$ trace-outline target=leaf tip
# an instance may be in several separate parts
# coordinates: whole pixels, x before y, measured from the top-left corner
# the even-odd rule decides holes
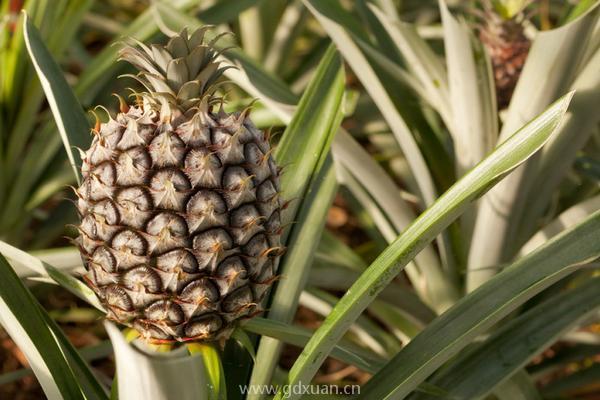
[[[560,110],[560,114],[563,116],[567,111],[572,100],[576,92],[576,90],[572,90],[568,92],[555,102],[555,104],[559,103]]]
[[[20,12],[23,17],[23,25],[24,31],[27,27],[29,22],[29,16],[26,10],[24,9],[22,9],[21,12]]]
[[[576,90],[574,89],[570,91],[564,96],[565,100],[565,104],[566,103],[568,107],[568,105],[571,101],[576,92]]]

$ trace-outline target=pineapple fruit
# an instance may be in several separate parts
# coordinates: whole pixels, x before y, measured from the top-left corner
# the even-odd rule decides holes
[[[487,50],[492,63],[495,83],[498,108],[502,109],[508,106],[514,90],[526,60],[530,46],[530,41],[524,32],[522,9],[527,5],[528,1],[520,0],[513,0],[503,1],[497,0],[492,3],[488,0],[483,0],[484,12],[482,16],[483,23],[479,31],[479,37]]]
[[[159,343],[191,341],[222,341],[229,336],[236,323],[261,312],[261,301],[274,280],[281,244],[279,169],[273,159],[267,134],[256,128],[248,117],[248,110],[230,114],[223,111],[223,99],[216,96],[216,82],[225,69],[218,64],[214,42],[204,40],[206,29],[199,29],[189,36],[186,30],[170,38],[166,45],[125,45],[120,56],[139,70],[136,79],[144,85],[145,92],[135,93],[136,103],[130,106],[121,99],[121,112],[106,123],[97,124],[92,145],[85,153],[82,166],[82,184],[77,190],[80,219],[78,244],[87,270],[85,280],[98,296],[107,310],[108,318],[138,330],[146,340]]]

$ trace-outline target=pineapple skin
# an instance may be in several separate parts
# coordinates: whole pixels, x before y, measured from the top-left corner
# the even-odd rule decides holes
[[[504,19],[499,16],[488,9],[485,15],[485,19],[483,27],[479,32],[479,38],[486,48],[491,60],[496,90],[497,104],[499,109],[503,109],[509,105],[513,93],[527,58],[531,44],[529,39],[525,36],[523,24],[515,18],[509,19]]]
[[[121,113],[94,130],[95,137],[83,160],[81,185],[77,190],[77,206],[81,219],[78,242],[87,272],[83,278],[99,297],[107,311],[107,318],[138,330],[145,339],[156,342],[221,341],[228,338],[238,322],[262,311],[261,302],[275,279],[281,244],[279,170],[272,156],[268,136],[253,125],[246,112],[230,114],[213,110],[215,101],[212,81],[219,74],[212,45],[204,43],[198,31],[190,36],[184,31],[157,52],[140,44],[145,54],[129,46],[123,52],[123,58],[140,68],[139,80],[150,90],[140,94],[136,105],[128,106],[121,102]],[[179,67],[182,62],[189,62],[185,79],[173,79],[171,64]],[[159,84],[145,77],[158,70],[164,73]],[[199,54],[205,55],[201,64],[195,57]],[[146,68],[147,60],[154,66]]]

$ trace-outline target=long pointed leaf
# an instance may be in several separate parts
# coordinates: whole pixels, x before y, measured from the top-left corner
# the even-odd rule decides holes
[[[254,318],[244,323],[244,328],[251,332],[276,339],[283,342],[302,348],[308,342],[312,335],[311,331],[304,328],[285,324],[281,322],[263,318]],[[354,344],[345,340],[341,340],[332,350],[331,356],[339,360],[358,367],[367,372],[374,373],[380,369],[385,362],[385,359]]]
[[[282,258],[281,274],[286,278],[277,284],[271,297],[271,306],[267,314],[269,319],[290,323],[297,305],[299,297],[308,279],[308,274],[329,207],[336,189],[335,171],[330,158],[326,160],[333,137],[338,130],[342,117],[342,106],[344,86],[344,75],[340,59],[334,48],[330,47],[323,58],[317,71],[301,100],[294,117],[288,126],[277,149],[276,157],[281,164],[290,164],[290,169],[282,180],[282,187],[286,196],[302,199],[296,207],[290,207],[287,219],[299,221],[292,229],[289,237],[290,251]],[[268,384],[274,371],[282,347],[281,343],[270,338],[262,338],[259,344],[256,362],[262,366],[253,370],[250,384],[257,385]]]
[[[324,56],[319,68],[311,83],[303,95],[293,119],[289,124],[276,150],[275,156],[280,165],[286,165],[290,168],[283,174],[281,184],[286,197],[290,199],[300,199],[304,197],[311,178],[319,165],[325,162],[325,156],[328,152],[331,142],[341,123],[344,88],[344,75],[340,59],[334,47],[330,47]],[[286,213],[288,222],[293,219],[300,205],[300,201],[296,201],[291,204]]]
[[[70,162],[78,182],[80,183],[81,157],[73,151],[73,146],[84,150],[89,146],[90,140],[88,121],[79,102],[64,77],[63,73],[52,57],[35,26],[25,17],[23,22],[25,39],[28,51],[34,65],[39,78],[54,116]]]
[[[290,371],[289,383],[293,384],[309,382],[335,343],[368,305],[419,251],[452,222],[475,200],[506,175],[542,147],[563,117],[572,96],[572,92],[555,103],[545,112],[525,126],[473,169],[443,195],[412,224],[377,258],[340,301],[310,341]]]
[[[585,52],[587,44],[600,14],[600,6],[569,24],[550,31],[541,32],[534,40],[520,78],[512,98],[506,119],[499,136],[499,142],[504,141],[526,121],[539,113],[570,88]],[[492,267],[501,263],[510,261],[518,249],[520,243],[515,243],[519,236],[517,231],[526,209],[528,196],[535,198],[540,194],[530,192],[538,161],[537,156],[527,162],[508,178],[487,194],[480,203],[473,236],[477,238],[470,247],[467,280],[467,289],[471,290],[498,272]]]
[[[600,255],[600,210],[581,224],[557,237],[526,257],[519,260],[460,301],[443,315],[439,317],[411,342],[366,385],[361,395],[367,398],[392,399],[401,399],[405,397],[446,361],[474,340],[477,335],[483,333],[497,322],[538,293]]]
[[[300,295],[306,284],[320,235],[325,223],[326,215],[337,188],[333,163],[329,160],[322,168],[321,172],[314,180],[309,188],[309,192],[301,207],[298,217],[298,224],[294,226],[289,239],[291,248],[282,260],[281,274],[284,278],[277,284],[271,296],[271,303],[267,315],[267,319],[288,323],[292,321],[294,313],[297,308]],[[283,343],[275,339],[263,337],[259,342],[255,365],[260,365],[260,369],[254,367],[250,383],[252,385],[267,385],[271,380],[281,352]]]
[[[520,250],[519,255],[521,256],[529,253],[549,239],[570,227],[581,222],[591,214],[600,208],[600,195],[596,195],[568,209],[563,212],[534,235],[530,239]]]
[[[448,84],[445,68],[438,57],[429,46],[418,34],[415,26],[403,22],[391,20],[389,15],[384,14],[384,12],[373,5],[369,5],[370,9],[378,19],[395,44],[397,48],[403,56],[406,64],[417,78],[438,112],[447,124],[451,125],[451,117]]]
[[[449,128],[453,134],[459,176],[470,169],[488,154],[493,148],[496,142],[498,133],[496,109],[491,68],[489,58],[482,47],[481,43],[477,42],[466,25],[457,21],[448,9],[445,0],[439,0],[444,30],[444,39],[453,121]]]
[[[0,273],[2,277],[0,281],[0,321],[27,358],[47,396],[52,399],[84,399],[81,389],[72,370],[63,354],[59,344],[44,319],[41,308],[31,294],[21,282],[4,257],[0,254]]]
[[[105,323],[105,327],[114,347],[118,380],[118,391],[120,399],[169,400],[174,399],[209,399],[209,381],[203,360],[200,355],[190,356],[186,348],[182,348],[166,353],[149,352],[139,348],[137,344],[127,342],[120,331],[113,324]]]
[[[457,400],[467,400],[484,398],[498,384],[509,377],[568,330],[600,306],[600,278],[595,278],[579,286],[575,287],[537,306],[514,319],[482,344],[472,349],[447,365],[439,375],[435,375],[428,381],[436,386],[446,390],[449,396]],[[432,399],[431,397],[422,395],[414,399]]]
[[[90,400],[100,400],[107,399],[107,392],[105,388],[94,374],[89,364],[85,360],[83,350],[81,353],[70,343],[68,338],[58,325],[40,306],[45,321],[59,344],[66,359],[73,371],[86,398]]]
[[[379,108],[401,146],[419,186],[420,191],[426,204],[431,204],[437,197],[435,186],[427,165],[420,150],[405,121],[396,109],[383,84],[379,79],[360,49],[353,39],[339,23],[328,14],[329,5],[313,0],[303,0],[305,4],[326,30],[358,77]]]
[[[388,124],[400,146],[418,186],[418,190],[425,205],[430,205],[437,197],[437,190],[425,159],[411,130],[394,104],[385,84],[379,77],[353,36],[347,28],[350,24],[344,20],[348,17],[341,5],[337,1],[323,2],[312,0],[303,0],[307,7],[317,18],[328,34],[332,39],[379,109]],[[422,263],[422,267],[430,269],[429,277],[436,287],[436,309],[443,311],[457,299],[455,280],[453,276],[453,258],[451,254],[448,238],[444,234],[438,242],[440,246],[440,253],[445,265],[451,273],[444,277],[442,271],[435,261],[428,263]],[[349,165],[349,170],[354,167]]]
[[[527,210],[519,224],[519,244],[526,240],[536,226],[538,219],[543,213],[553,198],[552,194],[566,175],[580,151],[590,139],[600,120],[600,115],[597,111],[600,100],[600,49],[598,49],[578,77],[572,86],[578,93],[574,97],[570,112],[564,124],[560,129],[556,136],[541,153],[535,180],[532,184],[531,194],[527,203]]]
[[[100,310],[105,311],[95,294],[89,287],[79,280],[55,267],[27,253],[4,242],[0,241],[0,251],[8,258],[15,261],[22,266],[27,268],[33,271],[40,276],[49,278],[78,297]]]

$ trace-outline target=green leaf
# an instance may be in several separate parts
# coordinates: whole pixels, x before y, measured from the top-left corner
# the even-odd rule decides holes
[[[72,369],[86,398],[90,400],[95,399],[107,399],[107,392],[98,380],[92,371],[90,366],[85,360],[86,352],[82,350],[81,354],[69,341],[69,340],[58,325],[40,306],[45,321],[60,345],[63,353],[65,357]],[[96,350],[92,348],[88,351],[97,357],[99,352],[100,355],[110,354],[112,349],[109,343],[105,343],[104,346]]]
[[[118,379],[118,398],[124,399],[164,400],[179,399],[209,399],[209,393],[210,383],[203,357],[199,355],[190,355],[187,349],[183,347],[172,351],[160,353],[150,349],[142,342],[127,343],[121,332],[112,324],[107,322],[105,327],[113,345]]]
[[[579,223],[600,208],[600,195],[597,195],[575,205],[564,211],[534,235],[530,239],[520,250],[519,255],[522,256],[529,253],[548,240],[566,229]]]
[[[239,14],[238,23],[240,34],[241,47],[243,52],[255,60],[262,60],[265,46],[267,39],[264,34],[261,9],[258,7],[254,7],[245,10]]]
[[[572,92],[552,105],[548,110],[526,125],[468,173],[442,196],[400,235],[371,265],[340,301],[312,338],[290,371],[289,383],[293,384],[309,382],[335,343],[368,305],[419,251],[455,219],[474,201],[492,186],[534,153],[546,142],[566,112]]]
[[[31,192],[35,187],[37,181],[43,177],[44,172],[48,169],[48,165],[56,158],[56,153],[61,149],[61,136],[56,134],[56,126],[53,121],[48,120],[46,125],[36,130],[35,139],[29,143],[30,146],[25,154],[21,156],[19,160],[18,173],[14,179],[14,181],[17,186],[15,190],[10,190],[0,223],[3,231],[15,227],[15,224],[25,226],[27,225],[27,220],[31,217],[31,213],[25,212],[24,207],[28,201],[28,198]],[[77,177],[73,174],[71,165],[69,165],[69,174],[75,182]],[[12,233],[11,236],[17,239],[21,239],[22,235]],[[61,162],[64,162],[64,157],[61,157]]]
[[[88,121],[77,99],[65,79],[63,73],[44,44],[39,32],[26,16],[23,23],[26,46],[39,78],[51,108],[68,156],[78,183],[80,183],[81,157],[73,152],[73,147],[84,149],[89,148],[90,138]]]
[[[274,33],[272,41],[264,58],[264,65],[267,70],[274,71],[279,71],[284,68],[289,66],[287,62],[295,49],[295,41],[303,32],[307,21],[308,12],[299,1],[293,1],[288,4]]]
[[[348,335],[354,341],[378,354],[388,357],[397,353],[400,349],[402,344],[394,335],[372,320],[369,315],[361,315],[357,319],[348,329]],[[339,297],[325,291],[313,288],[307,288],[302,294],[300,301],[301,305],[323,317],[327,317],[331,312],[334,307],[339,301]],[[372,308],[372,304],[368,309],[369,314]]]
[[[381,80],[376,71],[362,51],[359,45],[360,40],[351,28],[353,23],[348,14],[337,1],[325,2],[320,2],[313,0],[304,0],[304,4],[316,17],[338,48],[379,109],[388,124],[400,146],[415,179],[422,199],[426,205],[430,205],[437,197],[437,192],[429,168],[413,134],[403,117],[393,102],[386,84]],[[435,301],[434,305],[438,311],[443,311],[457,299],[458,295],[452,273],[445,275],[442,270],[437,259],[429,249],[424,254],[419,256],[421,263],[420,267],[426,269],[429,285],[419,287],[435,295],[429,296],[428,301]],[[452,265],[452,258],[449,243],[445,234],[439,241],[442,258],[446,266]],[[399,232],[408,225],[401,223],[409,212],[405,212],[395,223]],[[357,164],[354,160],[346,166],[350,170],[355,169]],[[400,204],[394,208],[397,211],[404,204]],[[407,220],[412,221],[414,217]]]
[[[38,259],[45,263],[49,264],[60,270],[65,271],[72,270],[83,265],[79,250],[75,247],[69,247],[55,248],[32,251],[28,253],[23,252],[17,248],[0,241],[0,251],[5,252],[5,256],[8,258],[11,265],[19,277],[22,278],[38,275],[41,270],[38,266],[39,263],[33,260]],[[18,260],[25,254],[29,254],[33,258],[28,258],[33,264],[30,266]]]
[[[470,29],[465,23],[461,23],[450,13],[444,0],[440,0],[439,5],[442,17],[444,32],[444,40],[452,114],[452,121],[448,127],[453,134],[454,143],[457,165],[457,175],[460,176],[473,167],[491,151],[496,143],[498,131],[494,83],[491,64],[488,56],[480,42],[476,41]]]
[[[92,290],[82,282],[72,276],[33,256],[4,242],[0,241],[0,251],[9,259],[17,261],[19,265],[27,268],[33,271],[40,276],[49,278],[53,281],[104,313],[104,308]]]
[[[582,15],[590,9],[597,5],[597,0],[580,0],[576,5],[571,11],[568,16],[565,22],[566,23],[570,22]]]
[[[435,318],[436,314],[428,307],[410,287],[393,282],[380,293],[379,298],[395,308],[403,314],[405,318],[409,319],[417,326],[422,327]],[[335,266],[330,264],[324,265],[317,261],[311,270],[308,284],[315,287],[340,292],[346,292],[358,278],[360,274],[356,272]]]
[[[541,352],[555,341],[564,333],[575,326],[600,306],[600,278],[595,278],[581,285],[568,290],[536,306],[514,319],[497,331],[482,344],[471,349],[454,360],[441,371],[427,381],[447,390],[449,396],[457,400],[462,399],[466,400],[484,398],[494,387],[530,362],[532,358]],[[415,400],[429,398],[425,396],[417,396]]]
[[[344,90],[344,73],[342,67],[341,60],[334,47],[330,47],[323,57],[319,67],[302,97],[293,118],[284,132],[275,152],[275,157],[280,166],[289,166],[281,178],[281,185],[286,198],[292,200],[304,198],[312,176],[324,162],[334,136],[339,128],[343,115],[342,109]],[[293,221],[301,203],[294,200],[287,209],[283,219],[284,223]]]
[[[306,284],[320,235],[325,223],[327,213],[337,187],[334,168],[329,158],[311,183],[307,196],[303,201],[297,217],[298,223],[294,225],[288,241],[290,248],[282,259],[279,274],[285,278],[279,281],[271,294],[270,303],[266,318],[287,323],[292,321],[294,313],[298,305],[300,295]],[[264,385],[270,383],[283,346],[281,341],[263,337],[259,342],[255,364],[261,368],[254,368],[250,383],[254,385]]]
[[[226,398],[226,392],[223,367],[221,360],[221,356],[214,344],[191,343],[186,346],[191,355],[200,355],[202,358],[209,383],[209,395],[208,400],[221,400]]]
[[[593,363],[590,367],[579,370],[562,378],[554,380],[546,386],[542,387],[541,391],[545,398],[573,398],[572,395],[578,392],[582,388],[589,386],[596,385],[600,380],[600,363]]]
[[[261,0],[238,0],[234,1],[219,1],[199,13],[199,18],[209,24],[216,25],[230,22],[238,18],[239,14],[251,7],[256,6]]]
[[[72,367],[84,392],[88,394],[88,398],[106,399],[106,394],[105,389],[99,383],[84,360],[92,361],[104,358],[112,354],[112,347],[109,340],[107,340],[95,345],[81,348],[76,350],[68,341],[64,333],[60,330],[52,319],[45,316],[45,318],[58,340],[63,344],[62,348]],[[33,371],[29,368],[23,368],[0,375],[0,385],[11,383],[24,377],[32,375]]]
[[[118,381],[118,376],[115,375],[112,382],[111,387],[110,400],[119,400]]]
[[[257,317],[247,321],[243,324],[243,328],[249,331],[260,335],[274,338],[288,344],[303,348],[312,336],[313,332],[303,327],[294,326],[273,320]],[[354,365],[367,372],[374,373],[385,363],[385,359],[346,340],[342,339],[333,349],[331,353],[332,357],[349,364]]]
[[[3,326],[27,358],[48,398],[55,399],[85,399],[73,371],[65,357],[59,344],[45,320],[42,309],[14,272],[4,257],[0,255],[0,314],[0,320]]]
[[[361,146],[348,132],[342,129],[335,138],[333,150],[336,160],[344,165],[349,175],[355,178],[369,195],[375,201],[396,230],[396,234],[403,231],[417,217],[413,207],[404,197],[398,186],[385,171]],[[415,263],[427,278],[425,282],[421,281],[413,283],[424,299],[428,299],[440,310],[445,309],[459,297],[455,290],[449,284],[449,279],[442,272],[438,257],[431,246],[427,246],[415,259]],[[425,287],[420,283],[426,283]]]
[[[441,14],[444,33],[444,43],[449,85],[449,94],[451,113],[451,120],[445,122],[452,135],[455,158],[456,175],[461,176],[485,157],[496,145],[498,134],[498,121],[495,86],[490,58],[481,42],[475,39],[471,28],[463,21],[458,21],[449,11],[445,0],[438,1]],[[468,249],[475,222],[477,208],[475,205],[461,217],[462,239]]]
[[[391,305],[386,302],[376,299],[368,309],[370,314],[386,326],[390,333],[391,333],[403,343],[408,343],[423,327],[419,324],[414,322],[412,316],[407,316],[406,313]]]
[[[64,189],[68,185],[73,183],[74,181],[71,170],[67,164],[65,163],[64,167],[59,170],[53,175],[44,178],[44,180],[37,185],[29,197],[29,199],[25,205],[25,209],[30,212],[36,208],[41,206],[47,202],[50,198],[58,192]]]
[[[373,223],[383,238],[389,243],[393,241],[397,236],[398,233],[389,220],[387,215],[383,213],[379,206],[368,192],[351,174],[346,167],[342,166],[338,168],[338,174],[340,183],[348,190],[360,208],[366,212],[373,221]],[[415,286],[420,287],[419,283],[415,282]]]
[[[405,267],[406,274],[415,289],[423,300],[440,312],[452,305],[459,297],[458,290],[450,285],[448,277],[441,270],[437,256],[428,246],[410,262]],[[389,243],[396,239],[399,233],[411,223],[417,217],[415,216],[409,221],[403,221],[397,214],[391,213],[384,214],[375,200],[357,181],[346,167],[339,167],[338,172],[341,182],[352,194],[355,199],[373,220],[374,224],[385,239]],[[398,208],[404,209],[400,201],[396,201]],[[390,219],[394,226],[392,227],[388,218]]]
[[[330,145],[343,117],[342,109],[344,88],[344,74],[341,61],[334,48],[330,47],[324,56],[316,73],[304,93],[294,116],[283,135],[276,152],[276,158],[281,165],[290,165],[289,169],[283,175],[281,183],[285,197],[292,199],[300,199],[290,204],[284,215],[284,221],[297,221],[292,228],[286,241],[290,247],[281,262],[280,274],[286,278],[277,283],[270,298],[271,302],[267,315],[269,319],[290,323],[297,307],[300,294],[304,288],[328,210],[336,190],[336,180],[334,167],[330,157],[328,157]],[[254,369],[251,379],[252,386],[269,384],[282,348],[281,342],[268,338],[264,338],[259,342],[256,364],[262,366]]]
[[[513,375],[507,380],[498,385],[494,390],[493,393],[497,400],[543,400],[537,388],[535,383],[530,376],[525,370],[520,370]]]
[[[588,141],[600,122],[600,115],[597,111],[597,106],[600,102],[600,52],[599,48],[581,71],[571,88],[577,91],[570,108],[571,111],[555,137],[540,154],[539,164],[536,169],[534,181],[531,185],[531,194],[527,203],[527,211],[519,222],[519,244],[526,240],[538,226],[539,217],[543,215],[551,201],[555,192]]]
[[[24,88],[21,102],[10,133],[10,140],[7,146],[7,166],[13,179],[16,171],[20,168],[23,155],[29,156],[31,152],[23,151],[30,140],[38,141],[35,126],[40,120],[30,117],[38,113],[44,97],[44,93],[37,79],[31,79],[34,70],[28,68],[27,81]],[[72,46],[73,40],[81,25],[82,19],[89,10],[93,2],[92,0],[83,0],[75,2],[63,2],[64,9],[59,11],[60,7],[53,7],[54,12],[47,12],[44,19],[48,19],[39,27],[42,31],[42,36],[51,54],[60,61],[66,49]],[[46,17],[54,14],[54,19]],[[37,9],[36,14],[43,10]]]
[[[434,321],[416,337],[375,376],[368,383],[361,394],[367,398],[388,398],[401,399],[407,396],[412,390],[445,362],[471,343],[477,337],[536,294],[600,255],[600,210],[576,227],[565,232],[534,252],[516,262],[471,293]]]
[[[228,340],[223,351],[223,358],[222,360],[225,374],[225,378],[227,389],[227,398],[230,400],[245,400],[245,396],[240,389],[240,385],[247,385],[252,369],[254,365],[252,357],[241,343],[236,340]],[[253,347],[256,342],[256,335],[249,335],[252,341]],[[240,326],[238,329],[242,329]]]
[[[343,266],[351,271],[362,272],[368,266],[363,259],[349,246],[327,229],[324,230],[315,255],[315,259],[322,263],[331,264],[331,263]]]
[[[370,9],[379,21],[392,40],[397,50],[401,53],[405,63],[412,73],[418,80],[425,93],[435,108],[448,126],[452,128],[452,118],[450,107],[448,80],[445,68],[439,58],[430,47],[418,34],[415,26],[404,22],[392,20],[388,15],[374,5],[369,4]]]
[[[431,204],[437,196],[435,186],[426,162],[407,124],[397,110],[385,88],[385,84],[380,80],[359,47],[350,35],[337,19],[340,15],[332,15],[339,6],[330,1],[325,3],[314,0],[302,0],[308,9],[313,13],[332,39],[369,94],[380,110],[398,141],[416,179],[422,196],[426,204]]]
[[[238,327],[232,332],[231,338],[237,342],[241,346],[245,349],[252,358],[253,362],[256,363],[256,354],[253,342],[249,335],[242,329]]]
[[[548,31],[539,32],[533,41],[527,59],[512,97],[506,117],[499,136],[499,142],[503,142],[528,120],[538,114],[559,97],[569,90],[579,70],[600,13],[600,8],[596,7],[593,11],[567,25]],[[477,238],[470,247],[467,278],[467,290],[471,290],[495,274],[496,270],[490,267],[511,260],[522,243],[516,243],[517,239],[527,240],[517,233],[522,219],[527,217],[531,200],[543,198],[540,193],[531,191],[534,179],[537,175],[539,155],[527,162],[487,194],[480,202],[473,237]]]

